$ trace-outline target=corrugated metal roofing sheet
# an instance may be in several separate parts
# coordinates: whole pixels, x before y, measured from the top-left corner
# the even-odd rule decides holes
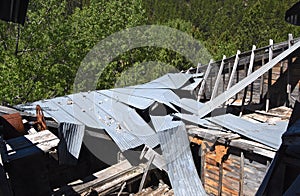
[[[79,154],[81,147],[85,129],[84,125],[80,124],[66,123],[60,123],[59,129],[58,133],[59,133],[58,137],[60,138],[60,142],[58,146],[58,151],[60,159],[59,158],[59,163],[62,164],[72,164],[76,165]]]
[[[204,104],[195,100],[186,98],[183,98],[179,100],[171,100],[170,102],[187,111],[192,113],[193,114],[197,114],[200,107],[201,108]]]
[[[172,101],[177,101],[177,103],[180,99],[174,92],[168,89],[136,89],[124,88],[122,89],[112,89],[112,91],[116,92],[123,93],[127,94],[131,96],[138,97],[146,99],[150,99],[157,102],[164,104],[176,111],[178,110],[171,104],[169,103]]]
[[[195,82],[193,79],[194,75],[193,74],[177,73],[169,73],[148,83],[140,85],[134,86],[133,88],[153,89],[179,89],[183,87],[191,84]]]
[[[151,118],[152,123],[154,127],[154,128],[157,132],[174,128],[175,127],[182,126],[183,124],[183,122],[181,121],[174,121],[172,116],[168,115],[166,116],[150,116]]]
[[[135,89],[127,89],[126,93],[122,93],[117,91],[118,90],[111,89],[113,90],[106,90],[96,91],[99,93],[105,95],[121,102],[130,106],[132,106],[136,108],[142,109],[142,110],[147,108],[155,102],[153,99],[143,97],[135,96],[134,93]]]
[[[242,119],[238,117],[231,114],[226,114],[218,116],[209,118],[206,119],[210,121],[237,133],[249,138],[266,145],[275,149],[278,149],[281,143],[281,136],[285,131],[287,127],[288,123],[286,122],[279,122],[278,121],[276,125],[270,125],[266,123],[253,123],[244,119]]]
[[[196,81],[190,84],[180,88],[180,90],[184,90],[189,91],[195,90],[197,86],[201,83],[203,79],[201,78],[193,78],[194,81]]]
[[[193,123],[197,125],[200,125],[204,127],[215,129],[220,129],[220,126],[217,125],[212,123],[205,119],[201,119],[199,116],[195,115],[186,114],[180,113],[174,113],[176,114],[172,114],[172,115],[177,117],[181,119],[182,120],[187,121],[191,123]]]
[[[200,180],[195,167],[189,145],[190,145],[185,128],[184,126],[179,126],[174,128],[158,132],[161,145],[163,156],[165,159],[167,166],[167,172],[173,189],[176,196],[193,196],[206,195],[205,191]]]
[[[79,126],[82,129],[81,125],[97,129],[105,130],[119,147],[122,151],[139,146],[143,144],[153,148],[159,144],[159,140],[157,135],[153,129],[144,120],[136,111],[134,108],[144,110],[148,108],[156,102],[164,104],[178,112],[175,105],[193,113],[198,106],[193,100],[180,99],[171,89],[182,89],[189,90],[196,87],[201,82],[201,78],[193,79],[193,77],[198,77],[202,75],[195,76],[191,74],[175,73],[177,74],[168,74],[146,84],[125,88],[78,93],[52,99],[44,100],[35,102],[29,105],[21,105],[17,106],[20,110],[25,110],[30,113],[35,114],[35,107],[38,103],[42,107],[46,116],[51,117],[61,124],[60,134],[66,141],[67,150],[76,157],[78,156],[82,140],[82,135],[78,133]],[[69,131],[72,127],[72,123],[74,130]]]

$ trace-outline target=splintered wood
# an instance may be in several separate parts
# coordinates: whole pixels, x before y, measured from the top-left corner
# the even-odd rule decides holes
[[[173,190],[170,190],[170,187],[168,185],[164,184],[158,184],[160,185],[156,188],[149,187],[133,195],[136,196],[162,196],[160,195],[167,196],[174,196],[174,194]]]

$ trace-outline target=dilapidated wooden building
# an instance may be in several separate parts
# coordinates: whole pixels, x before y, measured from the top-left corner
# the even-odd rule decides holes
[[[14,109],[1,106],[1,155],[0,186],[2,195],[161,195],[255,195],[281,143],[281,136],[287,129],[290,116],[299,92],[299,67],[300,41],[289,35],[289,41],[275,44],[271,40],[269,46],[257,49],[254,45],[252,50],[242,53],[238,51],[236,55],[216,62],[212,61],[207,65],[200,65],[185,72],[165,75],[149,83],[123,88],[76,93],[71,95],[15,106]]]

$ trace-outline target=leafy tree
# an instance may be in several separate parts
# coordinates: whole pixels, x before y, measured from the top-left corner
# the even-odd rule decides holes
[[[133,0],[126,2],[98,0],[91,0],[87,3],[72,7],[72,12],[70,13],[69,1],[63,0],[58,1],[54,0],[45,1],[37,0],[30,3],[27,15],[28,19],[24,26],[19,27],[20,31],[19,49],[15,55],[15,42],[17,34],[18,25],[4,22],[0,22],[1,29],[0,32],[1,37],[0,68],[0,100],[10,103],[18,103],[53,97],[71,93],[74,78],[81,61],[87,53],[98,41],[111,34],[125,28],[138,25],[143,24],[145,20],[144,13],[139,0]]]

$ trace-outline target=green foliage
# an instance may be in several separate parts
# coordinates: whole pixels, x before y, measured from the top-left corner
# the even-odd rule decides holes
[[[172,27],[186,33],[199,41],[212,54],[215,59],[220,59],[224,53],[227,56],[234,55],[238,49],[242,51],[249,50],[254,43],[258,48],[268,44],[268,40],[272,39],[276,42],[285,41],[289,32],[295,37],[299,36],[300,28],[290,25],[284,21],[285,11],[294,4],[297,0],[221,0],[132,0],[128,1],[84,0],[50,0],[46,1],[36,0],[30,2],[29,9],[27,15],[28,19],[24,26],[20,26],[20,38],[18,44],[18,51],[15,51],[19,25],[0,21],[0,101],[13,104],[54,97],[72,93],[74,78],[83,59],[94,46],[100,41],[116,32],[135,26],[149,24],[157,24]],[[169,48],[151,46],[133,49],[115,57],[100,75],[95,68],[99,66],[99,62],[95,61],[90,62],[89,69],[83,70],[89,75],[96,74],[99,79],[97,83],[97,89],[110,88],[117,86],[131,85],[149,81],[171,70],[184,70],[195,64],[178,51],[192,46],[179,40],[175,40],[178,50],[174,51]],[[197,61],[207,63],[210,57],[204,49],[195,48],[198,52]],[[137,37],[142,36],[148,32],[141,32]],[[125,43],[120,43],[120,47],[127,47]],[[85,86],[83,82],[78,86]]]
[[[285,11],[298,1],[296,0],[289,0],[285,1],[279,0],[215,0],[179,0],[175,1],[171,0],[160,1],[156,0],[145,0],[143,2],[147,11],[150,24],[158,24],[175,19],[182,19],[190,22],[199,29],[201,35],[197,38],[204,42],[207,48],[216,59],[220,59],[223,54],[229,56],[235,54],[238,49],[242,51],[250,50],[253,44],[260,46],[268,45],[269,39],[273,39],[277,43],[287,39],[288,33],[292,33],[296,37],[300,37],[300,28],[289,24],[284,21],[284,17]]]
[[[20,26],[20,39],[17,54],[15,54],[15,43],[18,25],[0,21],[0,40],[1,46],[0,55],[0,101],[17,104],[18,103],[31,101],[63,95],[71,93],[74,78],[81,61],[88,52],[97,42],[111,34],[120,30],[145,23],[145,16],[139,0],[133,0],[125,2],[115,1],[95,0],[91,0],[80,7],[70,6],[69,1],[63,0],[59,1],[55,0],[44,1],[38,0],[30,2],[27,15],[28,19],[24,26]]]

